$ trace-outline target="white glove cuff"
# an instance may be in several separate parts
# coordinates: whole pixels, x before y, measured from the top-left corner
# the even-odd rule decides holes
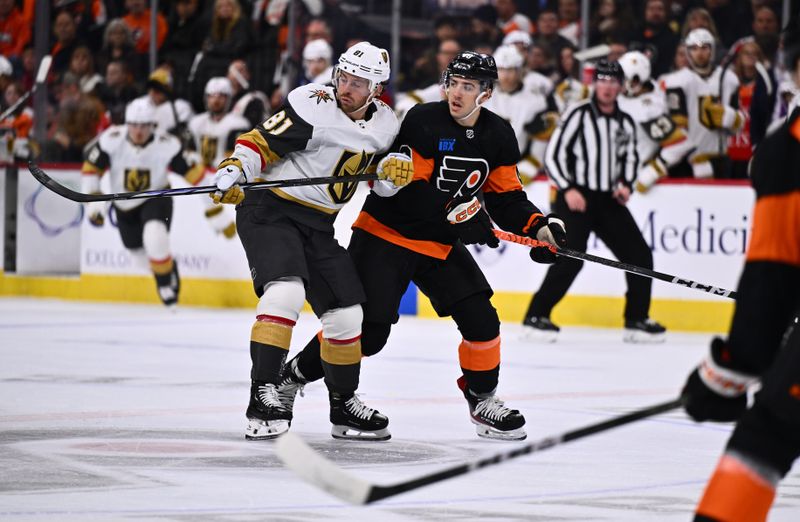
[[[758,378],[721,367],[714,362],[712,358],[708,357],[701,364],[698,369],[700,377],[707,386],[716,393],[722,396],[731,398],[743,395],[751,385],[758,381]]]
[[[373,182],[372,190],[375,194],[381,197],[390,197],[395,195],[404,186],[396,186],[393,181],[387,180],[377,180]]]
[[[537,240],[541,241],[546,242],[552,245],[556,245],[555,239],[549,227],[550,224],[558,224],[561,228],[565,230],[565,225],[562,219],[556,218],[551,217],[547,218],[546,225],[540,228],[537,232]]]

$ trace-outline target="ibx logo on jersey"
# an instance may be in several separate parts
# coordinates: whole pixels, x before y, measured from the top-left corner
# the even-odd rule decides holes
[[[438,189],[455,197],[469,195],[473,195],[483,184],[489,175],[489,166],[486,160],[479,158],[469,158],[453,156],[444,156],[439,171],[436,181],[436,185]]]
[[[438,151],[443,152],[453,152],[456,139],[450,138],[440,138],[438,146]]]

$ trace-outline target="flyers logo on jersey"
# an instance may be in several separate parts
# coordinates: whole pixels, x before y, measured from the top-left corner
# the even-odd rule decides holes
[[[489,166],[486,160],[479,158],[469,158],[453,156],[443,156],[436,181],[436,185],[439,190],[455,196],[473,195],[478,191],[487,179],[489,172]]]
[[[138,191],[148,189],[150,186],[151,175],[149,169],[125,169],[124,174],[124,186],[126,191]]]
[[[344,150],[332,174],[334,176],[354,176],[364,174],[373,159],[374,153],[368,153],[364,151],[359,152]],[[339,204],[345,203],[351,199],[355,192],[357,187],[357,182],[352,182],[348,183],[342,183],[332,184],[328,186],[328,192],[333,202]]]

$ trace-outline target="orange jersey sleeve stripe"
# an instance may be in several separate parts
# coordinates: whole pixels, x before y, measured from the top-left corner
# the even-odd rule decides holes
[[[483,192],[493,192],[500,193],[523,189],[522,185],[517,175],[517,170],[515,165],[510,165],[506,166],[500,166],[491,171],[483,187]]]
[[[417,240],[406,238],[393,229],[383,224],[364,211],[361,211],[352,226],[354,228],[359,228],[388,242],[418,253],[431,257],[444,260],[446,259],[452,249],[450,245],[443,244],[438,242],[425,240]]]
[[[789,193],[764,196],[758,199],[754,208],[752,235],[747,254],[747,261],[771,261],[800,266],[800,209],[800,191],[795,190]]]
[[[483,342],[474,342],[463,339],[459,347],[459,358],[460,366],[465,369],[475,371],[485,371],[495,369],[500,363],[500,338],[499,336],[489,341]]]
[[[768,512],[773,502],[775,494],[775,488],[755,472],[744,464],[729,455],[725,455],[721,459],[704,493],[697,510],[697,514],[705,516],[714,520],[747,522],[766,521]]]
[[[429,181],[433,173],[434,163],[433,159],[427,159],[420,155],[416,150],[412,149],[412,160],[414,167],[414,175],[413,180],[422,180]]]

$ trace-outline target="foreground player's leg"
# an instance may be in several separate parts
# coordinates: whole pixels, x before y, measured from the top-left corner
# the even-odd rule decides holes
[[[257,307],[257,318],[252,328],[250,346],[252,366],[250,399],[246,414],[248,421],[245,437],[249,440],[258,440],[274,438],[288,431],[292,417],[291,411],[282,405],[278,391],[279,376],[289,349],[293,327],[296,322],[305,299],[305,289],[302,281],[296,277],[288,277],[271,282],[266,285]]]
[[[376,410],[366,406],[355,392],[358,387],[361,356],[361,326],[363,315],[360,304],[348,307],[330,310],[320,317],[322,324],[322,338],[320,344],[320,356],[330,399],[330,421],[332,425],[332,437],[339,439],[366,440],[387,440],[391,437],[388,427],[388,418]]]
[[[508,408],[495,394],[499,376],[500,354],[499,319],[486,294],[480,293],[469,297],[454,305],[452,315],[463,336],[459,349],[459,361],[463,374],[456,382],[467,400],[471,420],[476,426],[476,432],[480,437],[504,440],[522,440],[526,438],[524,416],[517,410]]]

